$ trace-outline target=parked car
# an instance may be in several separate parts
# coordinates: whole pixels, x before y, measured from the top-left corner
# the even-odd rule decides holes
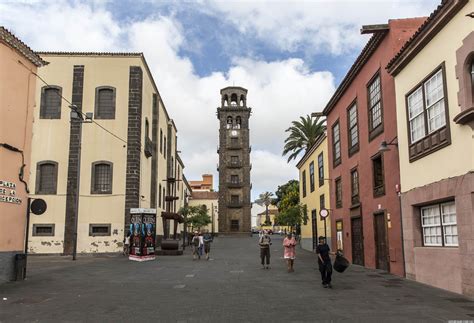
[[[268,234],[274,235],[273,234],[273,230],[271,229],[269,229],[267,230]]]

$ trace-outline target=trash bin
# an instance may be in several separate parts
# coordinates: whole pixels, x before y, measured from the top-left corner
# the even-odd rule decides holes
[[[344,272],[349,266],[350,264],[348,260],[341,255],[336,255],[336,258],[333,265],[334,269],[335,270],[340,273]]]
[[[26,269],[26,263],[27,259],[26,254],[22,253],[20,254],[16,254],[15,257],[15,270],[14,277],[16,281],[23,280],[25,279]]]

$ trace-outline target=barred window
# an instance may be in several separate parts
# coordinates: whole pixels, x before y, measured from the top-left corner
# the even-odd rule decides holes
[[[373,193],[375,197],[381,196],[385,194],[385,188],[384,173],[382,155],[380,154],[373,158],[372,157],[373,171]]]
[[[342,206],[342,182],[341,177],[340,177],[335,180],[335,186],[336,193],[335,191],[336,199],[336,208],[341,208]]]
[[[32,233],[33,236],[54,236],[55,234],[55,224],[33,224]]]
[[[369,85],[368,88],[369,113],[369,132],[371,132],[375,129],[382,124],[382,115],[383,113],[382,108],[381,93],[381,89],[380,74],[378,74]]]
[[[115,100],[116,93],[114,87],[104,86],[100,87],[97,87],[96,90],[95,114],[95,118],[100,119],[115,119],[115,105],[116,98]]]
[[[353,169],[351,173],[351,201],[352,205],[359,203],[359,182],[358,171],[357,169]]]
[[[61,119],[61,112],[62,88],[58,86],[46,86],[42,88],[40,110],[40,119]]]
[[[111,234],[111,224],[89,224],[89,236],[110,236]]]
[[[312,161],[309,166],[310,182],[310,192],[313,192],[315,189],[315,181],[314,166],[314,162]]]
[[[319,186],[325,185],[324,184],[324,171],[323,156],[323,152],[321,152],[318,156],[318,172]]]
[[[58,163],[51,161],[45,161],[37,163],[36,186],[36,194],[57,194],[57,183]]]
[[[112,192],[113,165],[112,162],[102,161],[92,163],[92,183],[91,194],[111,194]]]
[[[306,197],[307,192],[306,189],[306,170],[303,170],[302,175],[302,191],[303,197]]]
[[[423,240],[425,246],[458,246],[458,237],[455,202],[451,202],[431,205],[421,208],[421,216]]]

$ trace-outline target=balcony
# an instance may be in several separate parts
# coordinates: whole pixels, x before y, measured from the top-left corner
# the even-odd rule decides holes
[[[227,182],[227,187],[232,188],[241,188],[243,186],[243,182],[239,181],[238,182],[234,181],[230,181],[232,182]]]
[[[152,142],[147,136],[145,140],[144,153],[147,158],[148,158],[152,156],[153,155],[153,151]]]
[[[242,162],[240,161],[230,161],[232,162],[228,162],[227,165],[228,168],[241,168],[242,166]]]
[[[230,143],[227,147],[228,150],[238,150],[242,149],[242,145],[239,143]]]
[[[241,201],[230,201],[229,203],[228,201],[227,207],[230,208],[242,208],[243,206],[243,202]]]

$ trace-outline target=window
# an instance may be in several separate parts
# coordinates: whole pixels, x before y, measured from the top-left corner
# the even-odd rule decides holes
[[[384,177],[383,162],[382,155],[380,154],[372,158],[373,178],[373,191],[374,197],[376,197],[381,196],[385,194],[385,188]]]
[[[318,174],[319,186],[325,185],[324,184],[324,171],[323,156],[323,152],[321,152],[318,156]]]
[[[338,121],[333,125],[332,129],[333,139],[333,167],[335,167],[341,163],[341,153],[340,132],[339,123]]]
[[[115,96],[116,92],[114,87],[104,86],[96,88],[95,112],[95,119],[115,119]]]
[[[302,191],[303,197],[306,197],[307,192],[306,191],[306,172],[307,171],[303,170],[302,175]]]
[[[231,195],[231,203],[236,204],[240,203],[239,202],[239,195]]]
[[[407,114],[407,118],[410,142],[409,153],[411,162],[445,146],[450,144],[450,136],[446,121],[449,120],[448,115],[447,103],[445,98],[444,75],[444,64],[424,80],[417,85],[415,89],[406,96]],[[428,137],[430,140],[422,140]]]
[[[160,153],[163,153],[163,132],[160,128]]]
[[[42,88],[41,96],[40,113],[40,119],[61,119],[61,112],[62,88],[58,86],[46,86]]]
[[[37,164],[36,185],[36,194],[57,194],[57,181],[58,167],[58,163],[51,161],[44,161]]]
[[[162,199],[162,205],[163,209],[166,209],[166,205],[165,201],[166,199],[166,190],[164,186],[162,189],[163,190]]]
[[[234,231],[238,231],[239,229],[239,220],[231,220],[231,230]]]
[[[341,208],[342,206],[342,184],[341,177],[340,177],[335,180],[335,186],[336,204],[336,208]]]
[[[382,106],[381,85],[380,75],[378,72],[369,84],[367,89],[368,91],[369,125],[369,139],[373,139],[375,137],[383,131],[383,110]]]
[[[163,153],[164,159],[166,159],[167,153],[167,145],[166,136],[164,136],[164,148]]]
[[[432,205],[421,208],[421,217],[423,240],[424,246],[458,246],[458,237],[455,204],[453,200],[452,202]]]
[[[240,129],[241,127],[241,122],[242,124],[241,118],[242,117],[238,116],[236,118],[236,123],[235,127],[236,129]]]
[[[310,192],[313,192],[315,188],[314,164],[314,162],[312,161],[309,166],[310,180]]]
[[[144,146],[144,153],[147,158],[151,157],[153,154],[153,147],[152,142],[149,136],[149,123],[148,118],[145,118],[145,127]]]
[[[239,183],[239,176],[237,175],[231,175],[231,183]]]
[[[32,235],[35,236],[54,236],[55,228],[55,224],[33,224]]]
[[[359,184],[358,171],[359,170],[355,169],[351,171],[351,201],[352,205],[358,204],[359,202]]]
[[[354,102],[348,110],[347,115],[348,128],[349,156],[350,156],[359,150],[359,142],[358,125],[357,104]]]
[[[89,227],[89,236],[110,236],[111,234],[111,225],[109,224],[90,224]]]
[[[336,220],[336,238],[337,250],[343,250],[343,222],[342,220],[338,220],[337,222]]]
[[[162,191],[161,184],[159,184],[159,188],[158,190],[159,194],[158,201],[158,205],[161,209],[162,203],[161,199],[162,195]]]
[[[113,165],[111,162],[103,161],[100,161],[92,163],[92,178],[91,183],[92,185],[91,190],[91,194],[111,194],[112,192]]]
[[[320,209],[325,209],[325,197],[323,193],[321,196],[320,194]]]
[[[231,140],[231,147],[238,147],[238,138],[234,137],[232,137]]]
[[[234,165],[238,165],[239,163],[239,156],[231,156],[231,164]]]

